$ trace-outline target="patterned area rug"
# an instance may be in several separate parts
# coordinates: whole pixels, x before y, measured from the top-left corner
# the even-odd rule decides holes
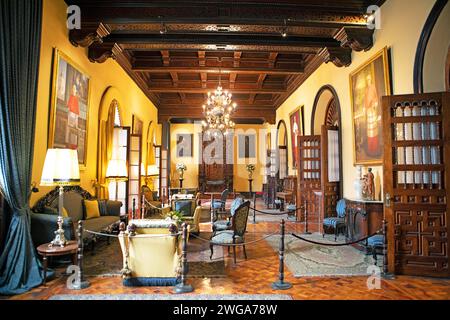
[[[288,234],[285,239],[285,264],[295,277],[350,276],[357,276],[368,275],[368,267],[373,265],[373,258],[356,249],[351,246],[338,247],[334,247],[311,244],[297,239]],[[304,238],[323,243],[337,243],[326,238],[324,240],[320,234],[312,234],[314,235],[303,236]],[[274,250],[278,250],[279,244],[279,235],[266,240]]]
[[[248,300],[253,301],[276,300],[293,300],[290,295],[265,294],[257,295],[240,295],[236,294],[224,295],[210,295],[202,294],[198,295],[192,294],[182,295],[148,294],[120,294],[116,295],[57,295],[53,296],[48,300]]]
[[[226,277],[223,247],[214,247],[214,255],[210,261],[210,254],[209,243],[196,239],[190,239],[188,246],[188,263],[189,269],[188,278],[211,278]],[[121,276],[120,272],[123,267],[122,253],[118,239],[111,239],[110,246],[104,241],[99,242],[96,247],[94,256],[90,250],[85,253],[83,264],[84,270],[84,275],[89,276],[114,277]],[[201,233],[201,237],[208,239],[210,234],[205,233]]]

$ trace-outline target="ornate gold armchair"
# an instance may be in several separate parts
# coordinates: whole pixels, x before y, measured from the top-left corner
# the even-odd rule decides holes
[[[123,255],[123,284],[126,286],[174,286],[179,282],[180,268],[180,257],[181,253],[180,246],[181,238],[178,234],[178,229],[174,221],[163,220],[130,220],[127,230],[121,230],[119,240]]]

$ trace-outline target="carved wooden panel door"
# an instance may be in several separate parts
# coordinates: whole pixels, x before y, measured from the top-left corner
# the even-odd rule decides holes
[[[339,128],[330,126],[322,126],[321,143],[322,160],[321,162],[322,166],[321,175],[322,173],[321,182],[322,188],[323,206],[322,210],[324,218],[336,216],[336,206],[340,196],[340,156]]]
[[[449,261],[449,228],[450,204],[450,94],[436,94],[393,96],[383,98],[384,148],[384,173],[385,215],[388,225],[388,271],[399,274],[444,277],[450,276]]]
[[[298,182],[297,195],[297,206],[301,206],[304,207],[304,211],[297,211],[297,217],[298,221],[305,221],[305,212],[307,215],[308,223],[317,223],[317,228],[320,228],[319,220],[321,211],[317,204],[315,191],[316,192],[321,190],[321,136],[317,135],[313,136],[298,136],[299,146],[299,166],[297,184]]]

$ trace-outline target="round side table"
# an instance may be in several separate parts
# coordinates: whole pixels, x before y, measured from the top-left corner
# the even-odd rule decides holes
[[[43,244],[38,247],[37,250],[40,255],[43,256],[44,280],[43,284],[46,285],[46,278],[48,262],[48,257],[62,256],[67,255],[72,255],[72,261],[74,265],[77,265],[77,256],[78,246],[76,241],[69,241],[65,247],[55,246],[49,247],[49,244]]]

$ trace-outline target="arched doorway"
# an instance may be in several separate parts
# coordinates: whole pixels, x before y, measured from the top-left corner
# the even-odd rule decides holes
[[[321,135],[322,133],[323,126],[330,128],[335,128],[338,130],[339,150],[339,173],[340,177],[343,177],[342,166],[342,123],[340,102],[336,90],[330,85],[325,85],[319,89],[314,102],[311,120],[311,135]],[[340,195],[343,195],[343,183],[340,183]]]
[[[280,120],[278,124],[277,131],[278,154],[279,164],[279,172],[278,170],[279,179],[285,179],[288,175],[288,143],[287,128],[286,124],[284,120]]]

